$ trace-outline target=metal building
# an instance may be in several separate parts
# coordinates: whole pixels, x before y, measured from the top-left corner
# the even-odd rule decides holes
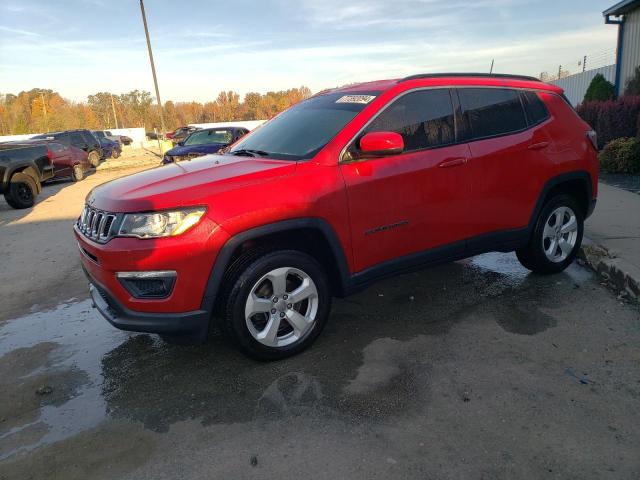
[[[616,93],[619,95],[623,94],[627,82],[634,73],[636,68],[640,65],[640,0],[623,0],[603,12],[605,23],[618,25],[618,34],[616,60],[616,74],[615,79]]]

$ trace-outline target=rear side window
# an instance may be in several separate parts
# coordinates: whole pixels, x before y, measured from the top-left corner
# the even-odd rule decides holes
[[[51,150],[57,153],[60,153],[65,151],[65,147],[62,144],[58,143],[52,142],[49,144]]]
[[[405,152],[447,145],[455,142],[455,129],[453,109],[449,89],[435,89],[412,92],[405,95],[394,102],[386,109],[370,124],[365,133],[381,131],[391,131],[400,134],[403,138],[405,146]]]
[[[534,125],[540,123],[548,118],[549,116],[548,112],[543,102],[538,95],[538,94],[532,91],[522,91],[522,99],[529,125]]]
[[[57,135],[55,135],[54,138],[59,141],[67,145],[69,145],[71,141],[70,136],[69,134],[65,133]]]
[[[491,137],[510,133],[525,129],[527,125],[518,90],[493,88],[463,88],[458,90],[462,109],[471,130],[472,139]]]
[[[79,133],[72,133],[70,136],[70,143],[73,145],[78,146],[83,145],[87,143],[83,138],[81,134]]]

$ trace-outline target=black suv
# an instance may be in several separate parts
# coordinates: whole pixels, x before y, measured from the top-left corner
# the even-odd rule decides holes
[[[68,145],[72,145],[85,151],[88,153],[88,160],[92,167],[97,167],[102,157],[102,149],[99,140],[89,130],[83,129],[77,129],[58,132],[53,132],[31,137],[34,139],[54,139],[59,141]]]

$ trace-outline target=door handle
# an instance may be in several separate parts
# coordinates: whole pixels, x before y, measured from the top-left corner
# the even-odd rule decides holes
[[[540,142],[529,145],[528,148],[530,150],[539,150],[545,148],[549,145],[549,142],[547,141],[542,141],[544,142]]]
[[[444,168],[449,167],[459,166],[463,165],[467,163],[467,158],[463,157],[458,157],[460,158],[456,158],[445,160],[438,164],[438,167]]]

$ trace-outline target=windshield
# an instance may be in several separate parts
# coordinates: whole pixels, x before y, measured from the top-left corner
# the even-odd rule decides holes
[[[96,131],[92,132],[98,137],[101,138],[105,138],[105,133],[102,131]]]
[[[233,135],[231,130],[222,129],[220,130],[213,130],[197,131],[193,133],[185,140],[184,145],[190,145],[211,144],[215,143],[226,144],[230,143]]]
[[[263,125],[246,138],[236,143],[229,153],[248,151],[258,152],[263,156],[283,159],[300,160],[310,159],[334,137],[339,131],[371,102],[379,92],[341,92],[316,96],[297,104]]]

